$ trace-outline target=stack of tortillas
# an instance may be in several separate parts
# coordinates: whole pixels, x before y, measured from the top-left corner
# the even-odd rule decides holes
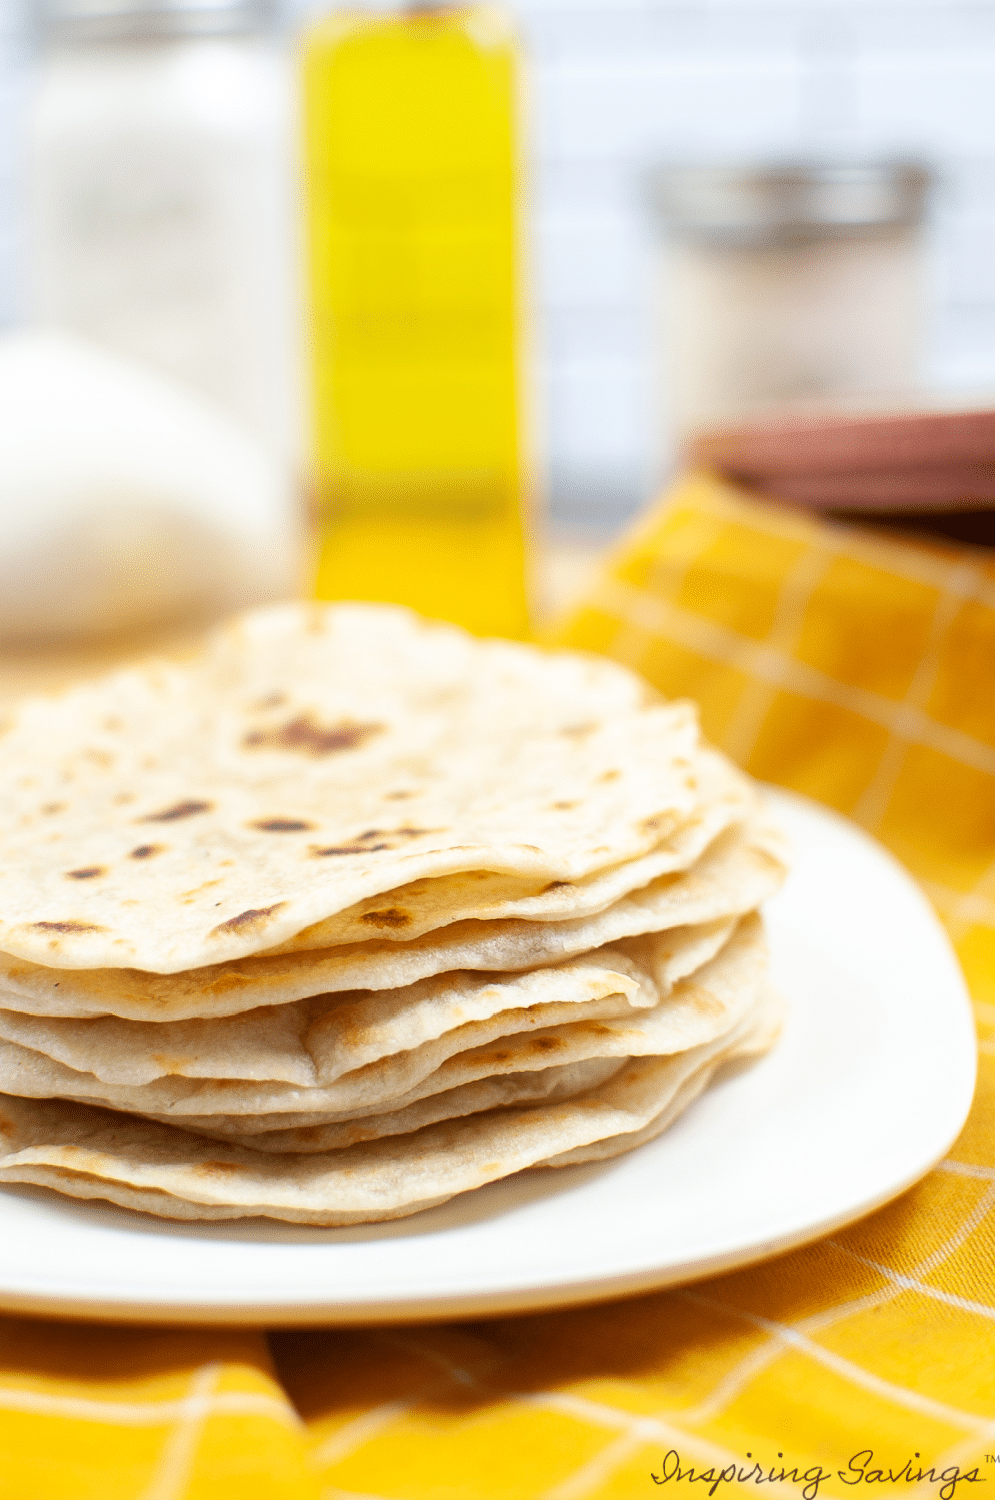
[[[766,982],[766,950],[757,908],[783,878],[781,842],[763,818],[754,786],[700,741],[692,707],[662,702],[633,674],[599,659],[474,638],[391,607],[287,606],[251,614],[226,631],[191,665],[161,664],[24,704],[0,740],[0,1132],[0,1177],[184,1219],[265,1216],[329,1225],[399,1217],[524,1168],[612,1157],[656,1135],[701,1091],[720,1062],[766,1049],[781,1021]]]

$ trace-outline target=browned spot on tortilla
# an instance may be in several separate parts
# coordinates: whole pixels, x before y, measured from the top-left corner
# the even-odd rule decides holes
[[[41,806],[39,810],[41,814],[49,815],[57,813],[65,810],[67,804],[60,802],[49,802]]]
[[[548,893],[556,890],[568,888],[572,882],[556,880],[551,882],[543,888],[542,894]]]
[[[216,879],[205,882],[198,887],[192,889],[181,894],[178,899],[185,904],[191,904],[196,897],[206,890],[213,888],[222,883],[222,879]]]
[[[66,878],[72,878],[78,880],[84,880],[98,877],[106,873],[105,868],[100,866],[94,866],[80,868],[66,872]]]
[[[146,859],[152,857],[163,850],[165,846],[154,844],[141,844],[131,851],[128,857],[135,859]]]
[[[597,728],[597,724],[593,722],[583,722],[565,726],[560,729],[559,733],[570,738],[581,738],[593,732]]]
[[[605,1025],[595,1023],[591,1023],[588,1029],[594,1034],[599,1036],[615,1034],[611,1028]]]
[[[0,1132],[11,1135],[12,1136],[16,1134],[16,1128],[14,1123],[4,1116],[0,1114]]]
[[[340,846],[333,846],[321,848],[313,848],[310,853],[315,857],[339,856],[383,851],[392,847],[387,843],[379,843],[375,844],[355,844]]]
[[[106,730],[112,732],[118,731],[123,727],[122,720],[115,716],[108,716],[102,722],[102,727]]]
[[[651,816],[640,821],[637,826],[642,831],[657,831],[669,815],[665,813]]]
[[[396,844],[388,841],[414,838],[440,830],[403,827],[394,830],[369,829],[358,835],[348,844],[323,847],[313,846],[310,851],[312,857],[325,857],[378,852],[395,848]]]
[[[106,751],[88,747],[81,752],[81,757],[103,768],[105,768],[113,764],[114,758],[110,753]]]
[[[384,794],[384,800],[404,800],[409,799],[417,795],[416,791],[398,790]]]
[[[260,831],[278,833],[308,831],[312,829],[314,825],[298,819],[271,818],[258,820],[247,825]]]
[[[280,691],[274,691],[260,698],[252,707],[262,711],[282,706],[287,700],[287,694]]]
[[[271,915],[284,907],[287,903],[282,901],[265,908],[248,909],[211,929],[209,936],[236,934],[255,931],[265,926]]]
[[[160,1054],[150,1053],[152,1061],[158,1064],[164,1073],[171,1074],[180,1073],[185,1064],[190,1060],[186,1057],[169,1054]]]
[[[557,801],[550,804],[550,810],[571,810],[579,806],[579,801]]]
[[[230,970],[219,973],[204,985],[205,992],[211,994],[223,994],[235,989],[241,989],[255,982],[252,976]]]
[[[41,921],[30,924],[31,929],[64,933],[99,932],[108,931],[105,927],[73,919],[63,921]]]
[[[533,1049],[540,1052],[550,1052],[555,1050],[559,1050],[561,1044],[558,1039],[551,1037],[536,1036],[530,1039],[530,1044]]]
[[[611,769],[600,775],[597,779],[602,782],[610,782],[619,779],[623,773],[619,770],[615,769]]]
[[[498,1062],[504,1062],[510,1060],[511,1054],[509,1051],[496,1051],[489,1055],[491,1060]]]
[[[243,737],[244,747],[285,750],[314,757],[321,757],[333,753],[357,748],[385,729],[381,724],[344,721],[334,726],[323,726],[307,714],[303,714],[273,729],[251,731]]]
[[[378,928],[400,928],[409,925],[412,919],[409,913],[399,908],[388,908],[367,913],[361,916],[360,921],[368,925]]]
[[[145,815],[135,821],[142,822],[172,822],[212,810],[212,804],[206,801],[196,800],[184,800],[156,813]]]
[[[113,802],[117,805],[124,805],[133,803],[136,799],[134,794],[127,792],[120,792],[115,795]]]
[[[240,1170],[239,1164],[217,1161],[205,1161],[192,1168],[194,1175],[201,1176],[212,1176],[218,1174],[234,1173]]]

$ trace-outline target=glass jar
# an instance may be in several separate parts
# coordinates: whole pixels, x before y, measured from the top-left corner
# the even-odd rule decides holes
[[[30,297],[33,322],[71,332],[136,358],[200,392],[286,457],[300,455],[301,332],[296,287],[296,151],[291,64],[267,34],[266,15],[254,0],[46,0],[41,13],[41,47],[30,125]]]
[[[668,429],[682,435],[702,425],[732,419],[773,404],[895,394],[914,388],[919,378],[925,319],[925,277],[920,229],[930,174],[921,166],[904,162],[862,165],[661,168],[652,179],[654,203],[664,232],[661,262],[661,304]]]

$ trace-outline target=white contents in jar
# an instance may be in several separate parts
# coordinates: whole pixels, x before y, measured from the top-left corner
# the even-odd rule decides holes
[[[42,61],[31,122],[31,293],[34,322],[74,332],[145,362],[207,397],[286,457],[301,455],[299,298],[296,285],[294,120],[290,66],[279,50],[254,36],[107,40],[52,48]]]

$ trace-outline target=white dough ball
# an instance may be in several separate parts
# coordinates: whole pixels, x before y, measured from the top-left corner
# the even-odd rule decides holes
[[[35,330],[0,338],[0,639],[46,641],[102,634],[184,619],[202,618],[300,592],[304,531],[290,473],[248,431],[196,395],[139,364],[66,334]]]

